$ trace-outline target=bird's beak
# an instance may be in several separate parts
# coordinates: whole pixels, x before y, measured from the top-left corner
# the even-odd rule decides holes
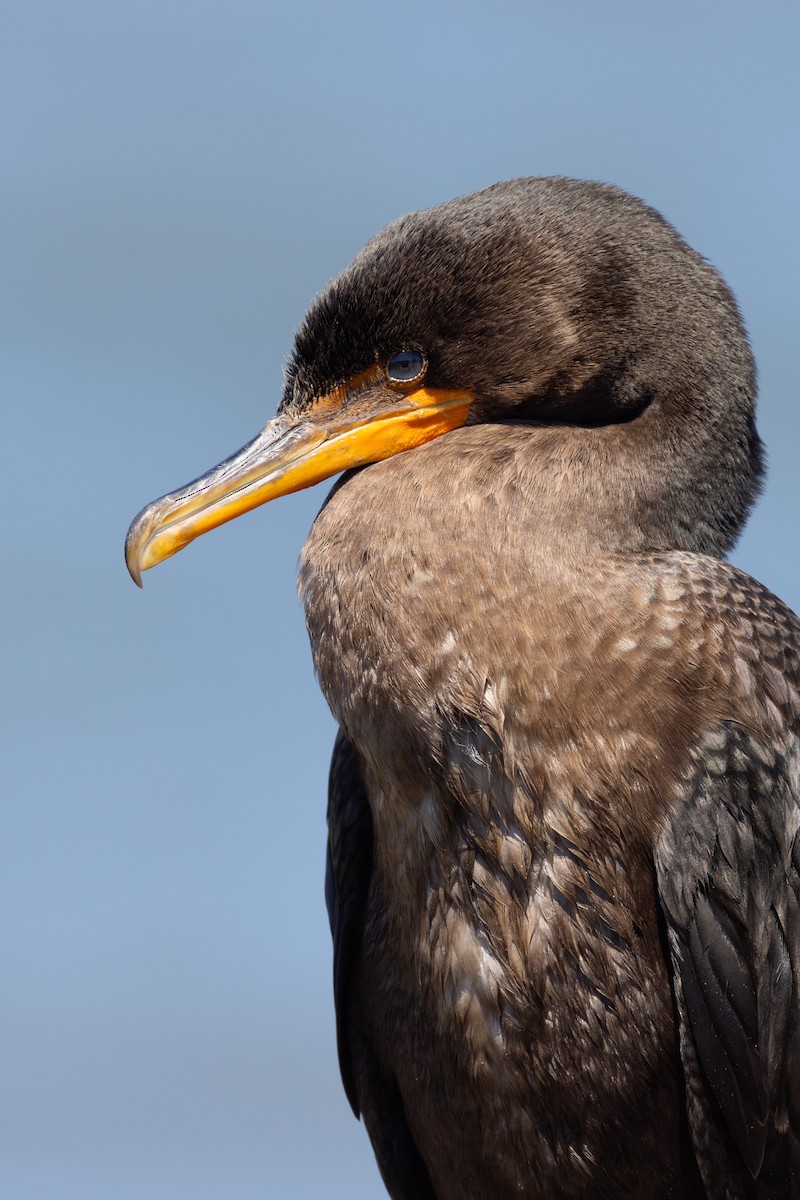
[[[193,482],[150,503],[133,521],[126,537],[126,561],[131,577],[141,587],[141,573],[171,556],[204,533],[276,497],[309,487],[339,472],[383,459],[421,445],[465,423],[474,397],[471,392],[420,388],[402,393],[358,381],[318,400],[301,413],[284,413],[271,420],[252,442]]]

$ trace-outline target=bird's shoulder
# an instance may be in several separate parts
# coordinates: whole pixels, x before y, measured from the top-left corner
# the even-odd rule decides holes
[[[719,720],[739,721],[757,736],[771,738],[800,733],[800,621],[795,613],[763,584],[729,562],[700,554],[675,551],[644,556],[636,561],[631,574],[643,597],[639,612],[653,611],[653,628],[666,624],[674,631],[673,655],[691,672],[696,686],[708,690],[709,719],[698,728],[713,725],[712,709]]]

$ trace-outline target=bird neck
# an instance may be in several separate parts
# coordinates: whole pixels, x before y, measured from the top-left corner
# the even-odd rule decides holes
[[[564,553],[571,548],[581,557],[605,552],[640,553],[682,550],[722,557],[734,544],[759,490],[762,465],[760,441],[744,405],[677,394],[660,396],[629,421],[599,425],[501,422],[473,435],[485,445],[485,455],[494,473],[494,483],[487,478],[486,485],[517,494],[510,518],[524,506],[536,513],[537,545]],[[453,453],[452,470],[460,468]]]

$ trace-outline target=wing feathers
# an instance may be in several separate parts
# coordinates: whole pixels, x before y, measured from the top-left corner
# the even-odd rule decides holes
[[[676,993],[690,1126],[698,1160],[710,1200],[800,1200],[800,1001],[797,994],[800,977],[800,808],[798,804],[799,740],[789,737],[782,747],[760,743],[737,725],[727,724],[710,733],[696,755],[696,772],[656,847],[658,885],[677,982]]]
[[[751,1176],[756,1178],[763,1161],[769,1105],[762,1069],[756,1048],[757,1018],[751,980],[746,980],[742,962],[722,930],[708,901],[700,895],[689,931],[688,951],[680,968],[689,1020],[703,1070]],[[738,1001],[738,1011],[733,999],[734,992]]]

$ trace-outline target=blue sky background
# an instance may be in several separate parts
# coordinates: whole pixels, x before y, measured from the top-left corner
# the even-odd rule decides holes
[[[800,608],[798,553],[798,48],[800,9],[792,2],[548,3],[274,3],[154,0],[17,0],[0,20],[0,378],[3,480],[0,910],[0,1194],[10,1200],[246,1200],[380,1197],[382,1192],[367,1141],[341,1094],[335,1058],[328,936],[322,896],[326,772],[334,727],[314,683],[295,583],[297,554],[326,488],[281,500],[206,538],[133,588],[123,568],[126,525],[143,503],[196,475],[249,438],[274,411],[292,335],[311,297],[389,219],[508,176],[557,173],[612,180],[656,205],[725,275],[738,295],[761,367],[761,428],[771,456],[768,488],[734,559]]]

